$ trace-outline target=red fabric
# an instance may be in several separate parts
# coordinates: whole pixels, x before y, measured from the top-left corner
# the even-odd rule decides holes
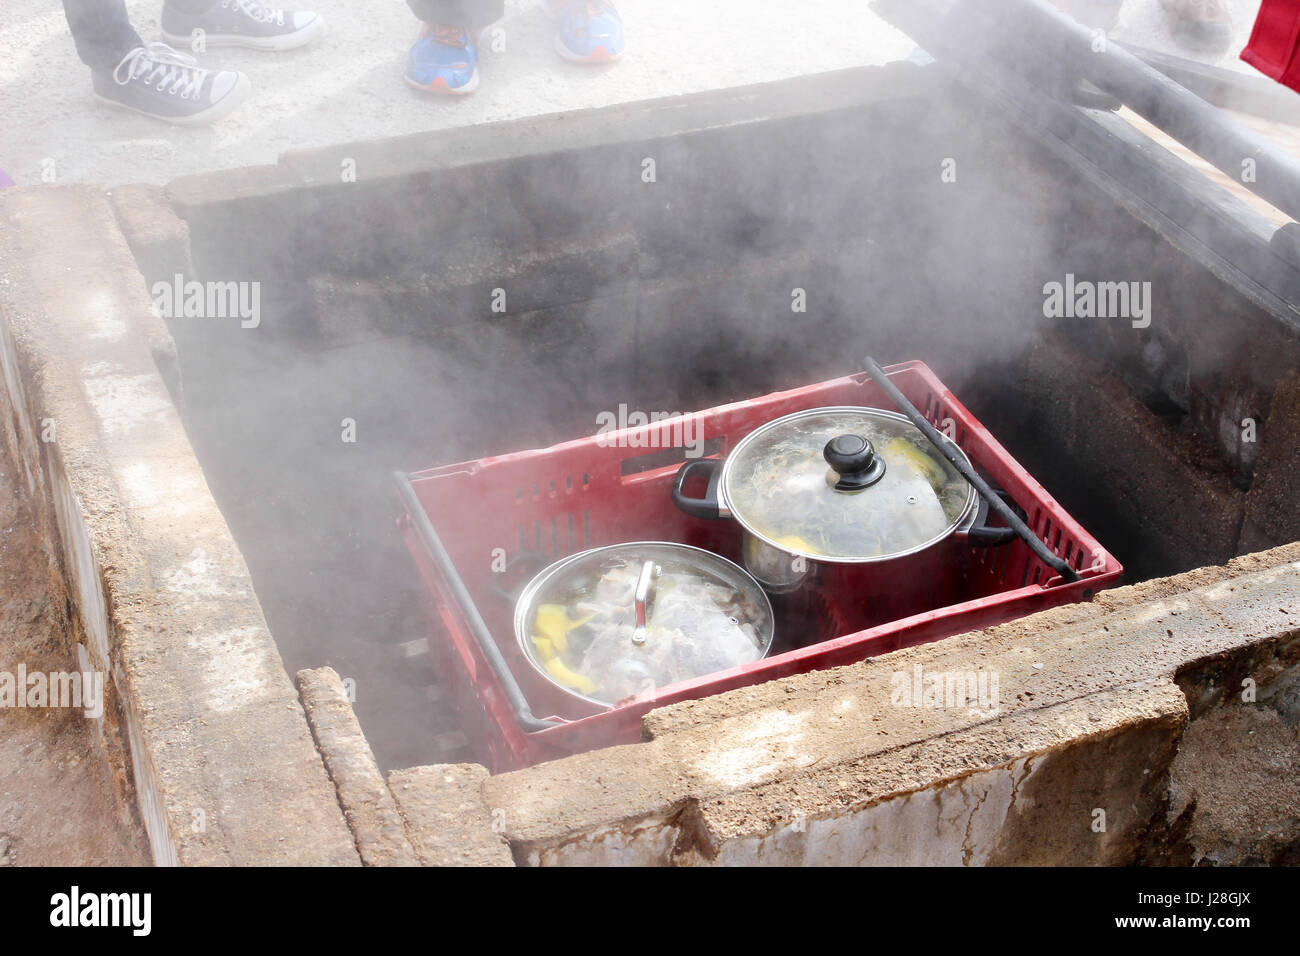
[[[1300,59],[1297,55],[1297,48],[1300,43],[1300,0],[1263,0],[1248,43],[1240,58],[1261,72],[1294,90],[1300,91]]]

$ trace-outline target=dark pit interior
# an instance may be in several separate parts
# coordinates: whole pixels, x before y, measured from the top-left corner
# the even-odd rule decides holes
[[[867,353],[886,364],[921,359],[1060,502],[1125,565],[1128,582],[1220,562],[1275,541],[1243,535],[1243,506],[1259,445],[1240,440],[1239,419],[1266,421],[1276,382],[1296,363],[1296,335],[1231,283],[1152,230],[1100,186],[968,92],[949,87],[928,68],[904,64],[788,83],[784,91],[722,92],[661,108],[651,104],[464,132],[459,150],[423,157],[411,143],[384,147],[414,157],[388,174],[287,188],[270,197],[180,201],[201,279],[261,281],[262,323],[172,320],[181,365],[183,415],[213,493],[243,552],[288,671],[327,664],[356,682],[356,712],[384,768],[471,758],[427,662],[398,655],[397,645],[426,636],[419,578],[394,523],[400,511],[391,474],[591,436],[602,410],[692,411],[859,371]],[[1140,330],[1125,319],[1045,319],[1043,286],[1070,273],[1081,279],[1151,282],[1151,325]],[[577,130],[569,145],[543,128],[568,122]],[[941,176],[946,159],[956,159],[956,182]],[[497,289],[505,290],[505,312],[492,310]]]

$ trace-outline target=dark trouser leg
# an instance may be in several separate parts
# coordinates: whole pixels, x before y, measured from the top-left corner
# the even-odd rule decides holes
[[[144,44],[130,23],[123,0],[63,0],[65,13],[80,59],[95,72],[112,71],[131,50]]]
[[[449,26],[456,26],[471,30],[478,30],[502,18],[504,14],[504,0],[407,0],[408,5],[416,16],[423,21]]]

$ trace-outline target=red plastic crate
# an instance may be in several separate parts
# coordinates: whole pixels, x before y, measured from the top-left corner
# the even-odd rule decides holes
[[[681,459],[665,463],[658,447],[671,445],[671,421],[578,441],[398,475],[406,510],[398,523],[425,582],[431,619],[430,650],[441,682],[455,703],[476,755],[496,772],[598,747],[640,740],[640,717],[653,708],[797,673],[853,663],[870,656],[1001,623],[1046,608],[1087,599],[1119,578],[1123,567],[1022,468],[922,362],[909,362],[886,369],[893,383],[937,426],[944,427],[977,467],[1024,508],[1028,524],[1058,556],[1080,571],[1080,581],[1065,583],[1020,541],[988,550],[970,549],[960,567],[943,570],[933,583],[936,608],[667,687],[613,708],[582,707],[536,675],[518,648],[513,629],[513,601],[502,590],[501,564],[528,553],[539,565],[591,547],[633,540],[674,540],[738,558],[742,531],[735,521],[702,521],[681,513],[668,495]],[[726,454],[754,428],[792,412],[831,404],[893,408],[866,372],[697,413],[708,454]],[[530,717],[558,720],[540,730]]]

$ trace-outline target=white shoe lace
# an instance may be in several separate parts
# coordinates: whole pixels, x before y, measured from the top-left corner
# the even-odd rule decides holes
[[[255,21],[263,23],[274,23],[278,26],[283,26],[285,22],[285,14],[283,10],[265,6],[257,0],[222,0],[221,6],[234,9],[239,9]]]
[[[141,79],[144,84],[166,93],[192,99],[198,97],[208,71],[198,67],[195,58],[180,53],[164,43],[156,42],[135,49],[126,55],[114,70],[113,77],[117,84],[124,86],[137,79]]]

